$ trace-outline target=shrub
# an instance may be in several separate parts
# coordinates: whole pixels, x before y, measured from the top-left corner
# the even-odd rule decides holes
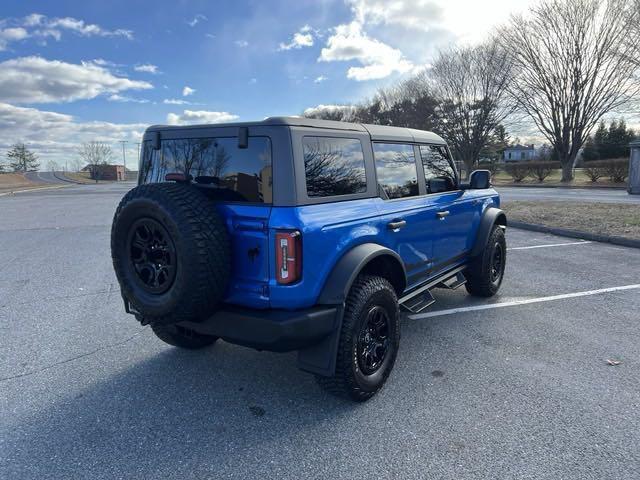
[[[557,162],[549,161],[531,161],[527,162],[529,169],[528,176],[534,179],[538,180],[538,182],[542,182],[555,170],[559,169],[561,165]]]
[[[479,162],[478,164],[478,168],[483,169],[489,170],[491,177],[494,177],[498,172],[500,168],[500,164],[499,160],[493,159],[489,160],[484,160]]]
[[[629,169],[629,159],[623,158],[616,159],[612,159],[603,161],[606,174],[612,182],[617,183],[621,183],[625,181],[628,175]]]
[[[510,175],[515,183],[519,183],[523,180],[528,176],[530,171],[529,162],[513,162],[511,163],[505,163],[504,168],[505,172]]]
[[[606,172],[602,161],[588,161],[584,163],[583,171],[590,180],[592,182],[597,182],[598,180],[606,175]]]

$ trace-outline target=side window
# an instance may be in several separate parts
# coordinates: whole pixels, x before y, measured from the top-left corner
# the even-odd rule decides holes
[[[414,149],[412,145],[398,144],[374,143],[373,146],[377,177],[378,183],[384,195],[389,199],[401,198],[415,196],[419,194],[417,179],[417,172],[415,160]]]
[[[420,145],[420,153],[424,169],[425,178],[427,189],[427,193],[436,193],[450,191],[456,189],[456,175],[449,159],[448,151],[444,146],[428,145]]]
[[[305,136],[303,140],[303,147],[307,193],[308,197],[326,197],[362,193],[366,191],[366,180],[364,154],[361,142],[356,139],[329,137],[311,137]]]

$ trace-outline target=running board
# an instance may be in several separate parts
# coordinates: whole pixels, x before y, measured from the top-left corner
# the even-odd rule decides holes
[[[464,285],[467,281],[461,270],[455,275],[441,282],[436,286],[439,288],[444,288],[454,290]]]
[[[409,299],[404,301],[401,305],[404,309],[414,314],[422,312],[424,310],[434,303],[435,303],[435,299],[429,290],[427,290],[417,295],[414,296]]]
[[[438,278],[432,280],[400,298],[399,303],[402,308],[412,313],[420,313],[436,301],[430,291],[432,288],[441,287],[455,289],[466,283],[466,279],[463,273],[465,266],[460,266],[446,273]]]

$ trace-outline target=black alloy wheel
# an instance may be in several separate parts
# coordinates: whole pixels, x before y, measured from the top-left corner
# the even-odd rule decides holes
[[[152,294],[162,294],[170,288],[175,278],[177,266],[177,258],[174,244],[166,229],[156,220],[149,218],[143,218],[136,221],[130,231],[128,240],[127,249],[131,263],[135,272],[135,277],[142,288]]]

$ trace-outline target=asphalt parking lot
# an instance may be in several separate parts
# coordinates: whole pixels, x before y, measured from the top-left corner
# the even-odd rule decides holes
[[[112,213],[128,185],[97,185],[45,190],[0,198],[0,479],[225,478],[513,478],[640,479],[640,250],[586,242],[510,229],[507,274],[499,296],[487,301],[468,297],[463,290],[436,292],[437,303],[424,315],[404,319],[400,352],[393,374],[384,390],[367,404],[351,404],[321,392],[311,376],[297,370],[294,355],[259,352],[221,342],[202,352],[181,351],[167,346],[125,314],[110,263],[109,234]]]

